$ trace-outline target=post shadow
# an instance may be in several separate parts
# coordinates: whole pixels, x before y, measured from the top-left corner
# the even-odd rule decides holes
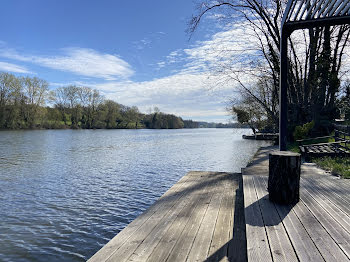
[[[252,226],[262,227],[269,226],[276,226],[280,224],[293,208],[295,204],[285,205],[274,203],[269,200],[269,196],[265,195],[264,197],[259,199],[247,207],[245,208],[245,212],[249,214],[255,213],[260,215],[258,217],[250,218],[246,219],[246,223]],[[278,216],[274,215],[269,211],[273,210],[277,212]],[[264,220],[262,216],[264,216]]]
[[[231,239],[221,247],[213,254],[205,260],[206,262],[213,261],[219,261],[227,256],[228,261],[247,262],[247,246],[246,237],[245,222],[244,207],[243,186],[243,182],[241,174],[239,178],[238,188],[236,189],[235,200],[235,205],[233,227],[233,235]]]
[[[268,195],[264,196],[245,208],[244,207],[243,180],[240,176],[239,182],[239,186],[236,190],[233,230],[233,237],[213,254],[205,260],[206,262],[213,261],[219,261],[227,256],[228,261],[233,262],[239,262],[248,261],[247,249],[247,245],[246,224],[253,226],[263,227],[268,226],[275,226],[281,223],[293,208],[295,204],[287,205],[283,205],[271,202],[269,199]],[[263,208],[274,208],[278,215],[269,216],[269,219],[265,223],[262,218]],[[245,213],[250,214],[259,214],[256,216],[245,218]],[[265,214],[268,214],[265,209]]]

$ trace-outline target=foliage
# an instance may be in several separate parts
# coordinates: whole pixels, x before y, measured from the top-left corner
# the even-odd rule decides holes
[[[350,170],[349,168],[350,164],[350,160],[349,158],[345,158],[337,157],[335,158],[326,157],[322,158],[317,158],[313,159],[313,163],[314,162],[322,168],[328,170],[334,174],[336,175],[340,175],[344,178],[350,178]]]
[[[8,73],[0,73],[0,129],[53,128],[71,128],[75,129],[80,128],[88,129],[95,128],[162,128],[164,129],[183,128],[184,124],[181,118],[176,116],[162,113],[156,107],[154,113],[146,114],[141,114],[136,106],[130,107],[119,104],[111,100],[105,100],[98,90],[92,89],[88,87],[68,86],[59,87],[52,91],[49,91],[47,82],[36,77],[26,77],[20,78]],[[45,106],[48,101],[53,107]]]
[[[315,123],[316,122],[312,121],[310,122],[305,124],[301,126],[296,126],[294,131],[293,134],[295,140],[305,139],[312,129],[314,127]]]
[[[183,120],[184,126],[184,128],[198,128],[199,126],[199,122],[197,122],[190,120]]]
[[[157,111],[155,113],[147,115],[144,117],[142,122],[146,128],[157,129],[176,129],[183,128],[184,124],[182,119],[174,115],[169,114],[165,114]]]
[[[344,95],[340,97],[339,101],[340,117],[347,121],[350,121],[350,80],[348,80],[345,84],[343,88],[344,90]]]
[[[203,0],[198,3],[196,14],[191,18],[189,31],[193,32],[198,26],[205,15],[215,13],[220,22],[231,28],[237,28],[238,33],[243,26],[245,34],[237,37],[234,41],[240,41],[241,45],[247,48],[231,51],[223,44],[217,51],[218,55],[231,52],[229,59],[217,59],[218,62],[212,65],[213,71],[223,78],[222,83],[233,81],[242,95],[251,97],[250,101],[258,105],[264,112],[264,117],[269,119],[268,124],[273,124],[278,129],[279,77],[280,68],[279,61],[280,35],[280,26],[286,1],[282,0],[269,0],[265,1],[249,0],[227,0],[209,1]],[[288,42],[289,46],[288,55],[288,98],[289,125],[293,131],[294,127],[313,120],[320,132],[328,132],[328,128],[322,128],[337,117],[337,97],[342,80],[346,76],[344,68],[345,57],[349,50],[350,26],[346,24],[341,26],[312,28],[298,31],[292,34]]]
[[[290,143],[287,145],[287,150],[292,152],[299,153],[300,153],[300,151],[298,143],[294,142]]]
[[[249,96],[244,96],[239,102],[231,100],[231,106],[230,110],[238,122],[242,124],[247,124],[252,130],[254,134],[258,131],[262,131],[270,126],[274,121],[266,115],[266,113],[256,101]],[[272,127],[267,131],[272,132],[277,131],[274,129],[272,124]]]

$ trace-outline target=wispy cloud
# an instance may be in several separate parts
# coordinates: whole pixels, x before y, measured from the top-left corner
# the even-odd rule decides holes
[[[181,65],[181,69],[176,72],[183,73],[197,73],[213,71],[220,66],[224,66],[229,64],[236,67],[241,67],[248,63],[258,55],[259,55],[256,39],[251,36],[255,33],[251,29],[243,24],[232,25],[214,34],[206,41],[198,41],[190,47],[185,49],[178,49],[169,53],[164,59],[163,61],[157,63],[159,69],[175,64]]]
[[[139,51],[143,50],[147,48],[151,48],[158,43],[160,39],[164,37],[166,34],[163,32],[159,31],[159,32],[148,33],[143,39],[137,41],[133,41],[132,43],[134,47],[135,48]]]
[[[0,71],[4,71],[8,72],[19,73],[32,74],[32,72],[31,72],[26,68],[25,67],[10,63],[4,62],[0,62]]]
[[[62,71],[69,72],[79,75],[109,80],[126,79],[135,73],[128,63],[117,56],[105,53],[101,53],[93,49],[81,48],[65,48],[61,50],[62,55],[50,56],[39,56],[23,54],[18,53],[16,50],[7,48],[0,48],[0,56],[19,61],[32,63],[38,65]]]

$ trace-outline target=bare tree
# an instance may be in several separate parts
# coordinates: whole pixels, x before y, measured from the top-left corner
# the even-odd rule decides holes
[[[42,106],[45,105],[49,93],[48,84],[45,80],[40,79],[36,77],[31,78],[30,76],[22,78],[24,94],[26,102],[27,109],[25,110],[26,114],[25,118],[31,128],[36,124],[34,120],[40,119],[40,115],[43,115],[42,110]]]
[[[279,63],[280,27],[282,15],[287,1],[281,0],[231,0],[227,1],[220,0],[216,1],[199,1],[196,13],[192,18],[189,25],[189,33],[194,32],[206,14],[218,12],[222,14],[219,18],[228,25],[235,28],[244,27],[245,33],[248,37],[245,44],[247,48],[234,53],[231,58],[217,64],[215,72],[221,75],[225,81],[235,81],[239,89],[245,96],[249,96],[264,109],[266,116],[274,120],[277,127],[278,111],[279,77],[280,67]],[[335,117],[335,105],[336,97],[344,71],[343,62],[344,54],[349,51],[347,47],[350,32],[349,25],[304,30],[293,34],[289,40],[290,47],[289,52],[289,84],[288,97],[290,126],[308,122],[312,119],[319,120],[323,117],[330,119]],[[268,100],[260,96],[261,92],[256,92],[256,84],[265,82],[269,84],[264,85]]]

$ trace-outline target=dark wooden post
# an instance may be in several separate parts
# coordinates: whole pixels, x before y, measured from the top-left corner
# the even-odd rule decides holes
[[[279,101],[280,105],[279,118],[279,147],[281,151],[287,151],[287,134],[288,104],[287,94],[288,86],[288,79],[287,81],[288,73],[288,58],[287,54],[288,46],[288,38],[290,34],[288,30],[283,26],[281,31],[280,54],[280,88]]]
[[[269,173],[268,184],[269,200],[281,204],[296,204],[299,200],[300,177],[301,165],[301,158],[300,154],[287,151],[276,151],[269,154]]]

